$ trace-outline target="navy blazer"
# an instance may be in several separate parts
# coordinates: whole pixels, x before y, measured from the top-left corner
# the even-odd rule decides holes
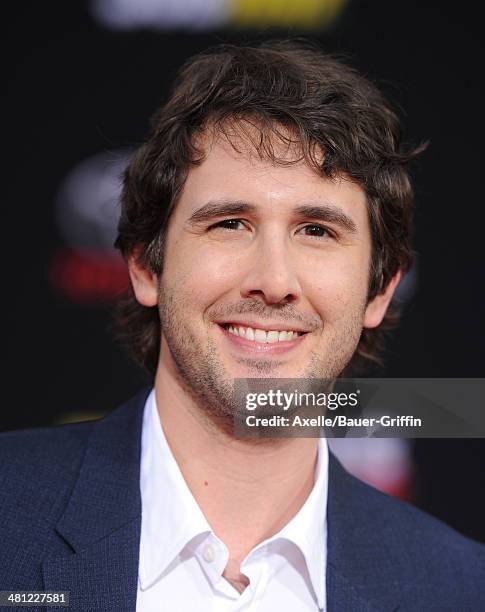
[[[70,608],[44,607],[35,610],[81,612],[135,612],[136,603],[141,515],[139,478],[142,416],[148,389],[101,420],[0,434],[0,590],[70,591]],[[348,474],[331,454],[329,468],[328,526],[328,555],[326,581],[328,612],[372,612],[445,610],[460,612],[485,610],[485,546],[475,543],[413,507],[379,492]],[[177,610],[177,602],[160,602],[164,610]]]

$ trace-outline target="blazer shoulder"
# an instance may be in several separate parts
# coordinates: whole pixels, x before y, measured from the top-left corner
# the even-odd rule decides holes
[[[57,426],[13,431],[0,434],[0,553],[0,583],[15,588],[38,590],[42,587],[42,564],[50,559],[67,556],[88,546],[113,526],[141,511],[138,506],[140,433],[143,411],[144,393],[108,413],[103,418],[93,421]]]
[[[11,585],[15,584],[38,585],[40,563],[47,550],[64,550],[65,546],[54,536],[53,529],[61,515],[79,474],[93,423],[83,423],[4,432],[0,434],[0,540],[2,544],[0,552],[0,582]]]
[[[0,482],[7,483],[12,487],[21,487],[23,483],[29,483],[29,489],[42,487],[55,488],[56,484],[74,477],[78,474],[88,447],[97,434],[101,435],[100,442],[111,447],[113,440],[121,436],[126,436],[138,426],[143,412],[143,406],[150,389],[144,388],[141,392],[100,419],[55,426],[17,430],[0,433]]]
[[[50,494],[59,494],[78,474],[87,446],[87,442],[95,421],[11,431],[0,433],[0,470],[1,496],[7,502],[19,504],[28,500],[44,499]]]
[[[38,465],[39,460],[41,463],[62,462],[63,456],[68,462],[81,453],[96,421],[86,421],[82,422],[52,426],[16,430],[4,432],[0,432],[0,470],[13,464],[18,468],[23,462],[32,465]]]
[[[485,599],[485,545],[470,539],[439,520],[409,503],[390,496],[361,481],[346,472],[344,477],[352,482],[351,486],[354,490],[354,498],[365,513],[365,525],[361,530],[367,534],[368,541],[378,539],[384,549],[390,568],[402,567],[402,575],[420,572],[432,584],[435,580],[437,585],[446,590],[445,581],[453,578],[453,583],[449,582],[450,588],[459,588],[459,584],[473,592],[478,589]]]

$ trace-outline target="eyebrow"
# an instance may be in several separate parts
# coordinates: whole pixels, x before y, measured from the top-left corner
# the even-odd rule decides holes
[[[305,205],[299,206],[294,209],[295,213],[303,217],[307,217],[319,220],[328,223],[332,223],[341,227],[351,233],[357,233],[357,226],[353,219],[339,207],[332,204],[323,204],[321,205]]]
[[[219,200],[208,202],[192,213],[188,220],[190,224],[196,224],[206,222],[218,217],[226,215],[257,213],[258,207],[253,204],[245,201]],[[338,206],[331,204],[308,204],[295,207],[292,212],[299,216],[313,219],[328,223],[332,223],[341,227],[351,233],[357,233],[357,227],[353,219],[348,215]]]
[[[249,202],[241,201],[219,200],[221,201],[210,201],[197,210],[189,217],[188,221],[194,224],[208,221],[216,217],[220,216],[237,214],[254,213],[257,211],[257,207]]]

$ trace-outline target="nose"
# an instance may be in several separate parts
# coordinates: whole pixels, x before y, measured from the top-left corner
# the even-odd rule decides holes
[[[260,236],[248,262],[248,269],[242,281],[240,289],[242,297],[259,299],[268,304],[289,304],[297,302],[301,296],[301,290],[293,259],[290,250],[290,246],[284,236],[271,235],[273,236]]]

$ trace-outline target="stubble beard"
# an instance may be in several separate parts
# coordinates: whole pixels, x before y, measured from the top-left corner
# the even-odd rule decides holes
[[[214,427],[230,436],[234,435],[234,422],[236,417],[242,415],[243,407],[236,399],[233,379],[229,376],[219,355],[217,343],[208,336],[205,347],[184,322],[183,312],[188,310],[179,292],[165,288],[160,280],[158,291],[158,305],[162,336],[165,340],[174,363],[178,380],[182,387],[192,400],[195,409],[208,427]],[[345,323],[340,330],[328,339],[327,345],[332,348],[323,355],[312,350],[307,367],[300,373],[295,374],[293,378],[334,380],[338,377],[350,360],[356,349],[362,329],[362,316],[355,312]],[[247,378],[270,378],[281,363],[276,360],[260,360],[253,358],[242,358],[238,361],[249,369]]]

